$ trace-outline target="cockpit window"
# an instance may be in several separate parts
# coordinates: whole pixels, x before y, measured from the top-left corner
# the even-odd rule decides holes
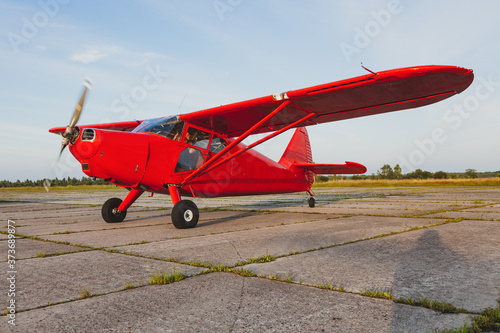
[[[198,147],[203,149],[207,149],[210,138],[210,133],[191,127],[187,130],[187,132],[185,136],[184,143]]]
[[[209,151],[213,153],[217,153],[219,152],[226,147],[226,142],[221,138],[215,135],[214,136],[210,146]]]
[[[143,127],[137,129],[133,132],[145,132],[154,133],[179,142],[181,137],[184,124],[185,123],[176,116],[173,117],[168,117],[160,118],[150,123]]]

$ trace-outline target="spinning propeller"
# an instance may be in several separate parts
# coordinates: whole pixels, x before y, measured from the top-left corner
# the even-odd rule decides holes
[[[61,149],[57,161],[58,164],[64,150],[69,143],[74,143],[78,137],[78,132],[75,127],[80,117],[84,104],[86,97],[87,92],[91,87],[92,83],[91,79],[87,77],[83,82],[84,88],[83,92],[68,125],[63,133],[59,133],[63,139],[61,143]],[[43,183],[46,191],[48,192],[50,188],[51,182],[47,177]]]
[[[66,128],[65,133],[59,133],[63,138],[61,144],[61,148],[58,159],[60,158],[62,153],[67,145],[71,142],[72,144],[76,140],[78,136],[78,132],[74,129],[80,117],[84,104],[86,98],[87,90],[91,88],[92,82],[89,78],[85,78],[84,84],[84,89],[82,94],[73,114],[69,124]]]

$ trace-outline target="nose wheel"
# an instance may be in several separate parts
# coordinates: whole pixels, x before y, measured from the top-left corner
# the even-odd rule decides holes
[[[311,207],[311,208],[315,207],[315,201],[314,197],[310,197],[308,200],[309,207]]]
[[[193,228],[197,225],[199,217],[199,211],[195,203],[191,201],[187,200],[181,200],[175,204],[173,209],[171,215],[172,222],[177,229],[182,229]]]

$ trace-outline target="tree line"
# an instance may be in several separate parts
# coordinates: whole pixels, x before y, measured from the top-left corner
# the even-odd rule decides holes
[[[419,169],[405,174],[402,172],[402,168],[397,164],[393,168],[388,164],[384,164],[377,172],[370,175],[354,175],[349,177],[341,176],[344,178],[355,180],[368,179],[376,180],[383,179],[395,180],[400,179],[462,179],[483,178],[500,177],[500,171],[492,172],[479,172],[475,169],[467,169],[462,173],[459,172],[451,173],[443,171],[431,172]],[[338,176],[328,176],[318,175],[316,177],[316,181],[323,182],[333,179],[338,179],[342,178]]]
[[[87,177],[83,177],[80,179],[74,178],[76,177],[70,178],[70,177],[59,179],[57,177],[54,179],[49,179],[51,186],[63,186],[61,187],[70,186],[93,185],[111,185],[110,183],[106,182],[102,179],[94,179]],[[23,181],[19,180],[15,181],[4,180],[0,181],[0,188],[11,187],[44,187],[45,179],[39,180],[31,180],[27,179]]]

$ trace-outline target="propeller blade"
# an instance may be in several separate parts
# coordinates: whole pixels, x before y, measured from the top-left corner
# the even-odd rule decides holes
[[[45,178],[43,184],[46,191],[46,192],[50,192],[49,191],[51,184],[50,180],[46,178],[46,180]]]
[[[72,130],[77,123],[80,117],[84,104],[86,98],[86,94],[88,89],[91,89],[92,82],[90,78],[86,78],[83,84],[84,84],[84,90],[76,107],[72,117],[68,126]]]

